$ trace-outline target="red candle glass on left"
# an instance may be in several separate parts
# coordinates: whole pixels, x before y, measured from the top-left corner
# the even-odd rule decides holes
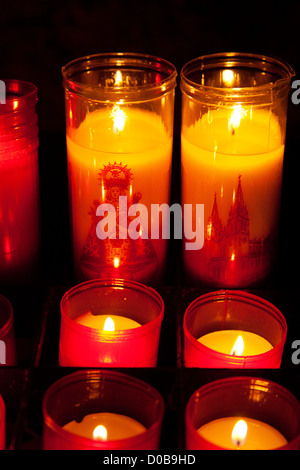
[[[5,103],[0,103],[0,283],[26,282],[35,271],[38,259],[39,245],[39,195],[38,172],[38,134],[37,115],[35,109],[37,98],[37,89],[35,85],[27,82],[16,80],[5,80]]]
[[[106,450],[110,449],[129,450],[155,450],[159,448],[161,429],[164,413],[164,400],[160,393],[150,385],[138,379],[125,374],[109,370],[93,370],[77,371],[60,379],[50,386],[43,399],[43,415],[44,419],[43,436],[43,450]]]
[[[0,296],[0,365],[7,365],[12,366],[16,365],[16,350],[14,328],[13,309],[11,304],[8,299],[1,295]]]
[[[5,405],[2,397],[0,394],[0,450],[4,450],[5,448],[5,444],[6,440],[5,436]]]
[[[113,279],[99,279],[84,282],[67,291],[61,301],[61,320],[59,350],[59,362],[60,366],[83,367],[156,367],[161,326],[164,314],[164,303],[158,292],[151,288],[134,281]]]

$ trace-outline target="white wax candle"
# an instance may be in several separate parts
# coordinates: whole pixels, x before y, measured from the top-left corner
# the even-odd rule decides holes
[[[204,424],[196,430],[200,435],[208,441],[218,446],[228,449],[257,450],[266,450],[275,449],[284,445],[287,444],[287,440],[277,429],[262,421],[246,417],[235,417],[228,417],[220,418]],[[244,444],[238,447],[232,441],[231,437],[234,426],[239,419],[246,421],[247,427],[247,435]]]
[[[79,316],[75,319],[76,322],[88,327],[100,330],[104,330],[104,326],[107,319],[109,318],[113,321],[114,325],[113,330],[124,330],[136,328],[142,325],[141,324],[131,319],[124,316],[118,315],[98,315],[94,314],[90,311],[89,311]],[[110,329],[106,331],[111,331]]]
[[[262,354],[272,349],[273,347],[270,342],[261,336],[257,334],[248,331],[236,330],[221,330],[217,331],[214,331],[198,338],[197,341],[210,348],[221,353],[229,355],[231,352],[236,341],[239,335],[243,338],[244,347],[242,353],[236,355],[249,356]]]
[[[83,251],[87,246],[87,239],[91,229],[92,220],[90,211],[95,201],[99,204],[112,201],[117,196],[127,196],[128,203],[135,194],[139,194],[139,202],[148,208],[148,230],[151,225],[151,204],[168,203],[172,156],[172,138],[167,135],[163,122],[158,114],[119,105],[122,120],[118,119],[118,112],[113,113],[111,108],[90,113],[76,130],[70,130],[67,139],[69,182],[72,205],[72,220],[75,263],[80,272],[88,270],[99,278],[107,266],[122,269],[128,265],[131,278],[142,281],[143,276],[156,269],[159,271],[164,262],[166,246],[166,241],[161,239],[142,241],[134,256],[130,253],[131,239],[125,241],[117,254],[113,254],[112,245],[97,244],[96,229],[92,228],[95,246],[89,255],[89,262],[84,258]],[[105,184],[99,179],[100,172],[110,164],[115,163],[120,167],[119,173],[114,170],[105,177],[109,178],[114,172],[115,186],[109,190],[104,188]],[[125,167],[131,175],[130,184],[124,177],[121,166]],[[139,270],[134,270],[134,264],[143,259],[142,254],[146,255],[144,264],[139,264]],[[150,243],[155,255],[150,258]],[[157,231],[159,224],[152,227]],[[102,266],[99,260],[102,254]]]
[[[133,437],[146,431],[146,428],[139,422],[132,418],[121,414],[105,412],[100,413],[97,413],[86,415],[81,422],[71,421],[62,427],[69,432],[92,439],[95,439],[94,430],[99,426],[104,426],[108,435],[100,440],[110,441]]]

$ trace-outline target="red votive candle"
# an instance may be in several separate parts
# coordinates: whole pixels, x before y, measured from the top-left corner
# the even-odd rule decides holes
[[[6,104],[0,104],[0,283],[23,282],[30,278],[30,274],[34,273],[38,257],[39,245],[39,195],[38,172],[38,128],[35,107],[37,100],[37,89],[33,84],[16,80],[6,80]]]
[[[217,368],[279,368],[281,363],[282,355],[287,333],[287,327],[285,319],[281,312],[272,304],[266,300],[255,295],[240,291],[218,291],[200,296],[189,305],[184,315],[183,323],[184,339],[184,363],[186,367]]]
[[[153,289],[133,281],[110,279],[100,279],[83,282],[66,292],[61,301],[61,319],[59,353],[59,365],[64,366],[88,367],[156,367],[161,325],[164,314],[164,304],[160,295]]]
[[[54,383],[47,391],[43,400],[43,415],[44,419],[43,438],[43,450],[105,450],[110,449],[133,450],[158,450],[164,411],[164,402],[160,393],[151,386],[140,380],[118,372],[111,371],[105,370],[86,370],[78,371],[68,375]]]
[[[289,450],[300,449],[300,404],[296,397],[288,390],[279,384],[262,378],[252,377],[232,377],[215,381],[203,386],[194,392],[187,403],[185,415],[186,429],[186,448],[190,450],[223,450],[227,449],[254,450],[268,450],[272,449]]]
[[[0,296],[0,365],[7,365],[12,366],[16,365],[16,350],[14,328],[13,309],[11,304],[8,299],[1,295]]]
[[[5,405],[2,397],[0,394],[0,450],[4,450],[5,448],[6,439],[5,436]]]

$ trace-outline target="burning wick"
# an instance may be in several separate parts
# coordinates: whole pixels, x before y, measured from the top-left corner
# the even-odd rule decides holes
[[[236,340],[231,351],[230,355],[235,356],[241,356],[243,352],[244,348],[244,343],[243,339],[241,335],[239,335]]]
[[[99,425],[97,426],[96,426],[93,432],[93,439],[96,440],[106,441],[107,439],[107,430],[104,425]]]
[[[242,418],[241,420],[237,421],[234,427],[231,435],[231,439],[234,446],[238,449],[245,444],[245,443],[247,436],[248,427],[246,421],[245,422]]]
[[[114,321],[113,320],[111,317],[107,317],[104,324],[103,329],[105,331],[114,331],[115,329]]]

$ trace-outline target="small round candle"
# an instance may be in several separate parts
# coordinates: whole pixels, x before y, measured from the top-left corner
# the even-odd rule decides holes
[[[119,279],[99,279],[85,282],[74,287],[65,293],[61,302],[61,319],[59,353],[59,365],[64,366],[87,367],[156,367],[161,325],[164,313],[164,303],[158,292],[147,286],[131,281]]]
[[[239,356],[246,356],[262,354],[272,349],[273,347],[270,342],[261,336],[248,331],[236,330],[222,330],[218,331],[214,331],[204,335],[196,340],[205,346],[221,353]],[[242,337],[243,347],[241,351],[235,350],[234,346],[239,337]]]
[[[278,308],[266,300],[253,294],[241,291],[222,290],[202,295],[187,306],[183,319],[184,345],[184,366],[189,367],[214,368],[279,368],[287,333],[287,325],[284,317]]]
[[[233,417],[229,417],[219,418],[203,425],[197,429],[197,433],[207,440],[218,446],[228,450],[232,449],[251,450],[267,450],[279,448],[287,444],[286,438],[276,429],[268,424],[256,419],[235,416]],[[233,439],[232,434],[235,424],[241,419],[245,420],[247,427],[247,433],[243,440],[244,442],[239,443],[239,438]]]
[[[63,426],[63,429],[87,438],[106,441],[118,440],[135,436],[140,434],[146,431],[146,428],[140,423],[134,419],[127,416],[115,413],[101,412],[102,413],[97,413],[86,415],[81,422],[72,421]],[[100,428],[100,431],[96,431]]]

